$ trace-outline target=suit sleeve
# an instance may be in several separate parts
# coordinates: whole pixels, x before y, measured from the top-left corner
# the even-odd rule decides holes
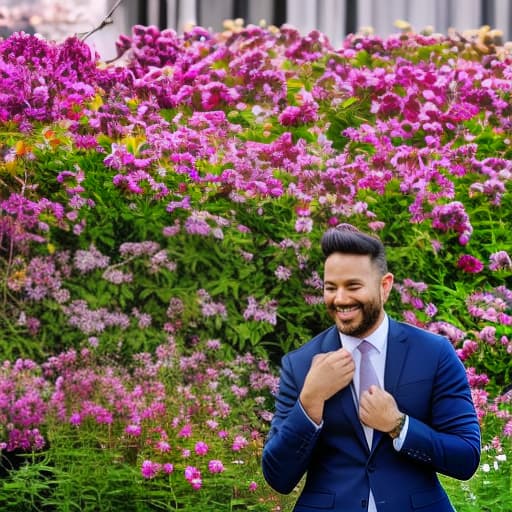
[[[435,471],[457,479],[466,480],[472,476],[478,467],[480,459],[480,429],[464,367],[451,345],[447,342],[441,352],[438,365],[438,370],[433,384],[432,401],[431,407],[432,415],[428,424],[412,417],[409,418],[409,427],[401,452],[414,459],[418,462],[431,465]]]
[[[290,360],[288,356],[284,356],[282,360],[279,391],[276,400],[275,412],[263,451],[262,462],[263,475],[271,487],[280,493],[288,494],[296,487],[307,470],[312,453],[321,430],[308,418],[300,404],[299,399],[300,389],[293,374]]]

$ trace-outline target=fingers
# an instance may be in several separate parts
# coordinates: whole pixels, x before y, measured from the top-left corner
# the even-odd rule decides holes
[[[314,369],[321,367],[322,368],[327,368],[329,367],[337,371],[343,371],[343,373],[349,372],[356,369],[351,354],[344,349],[338,349],[340,350],[315,355],[312,360],[311,368]]]
[[[361,396],[359,407],[359,415],[362,422],[368,426],[386,432],[393,426],[393,421],[396,421],[396,417],[399,412],[398,407],[394,398],[390,393],[376,386],[371,386],[369,390],[365,391]]]
[[[344,349],[340,349],[335,351],[319,354],[312,359],[311,367],[306,377],[302,392],[306,396],[315,395],[323,400],[330,398],[335,393],[351,383],[355,369],[355,366],[351,354]]]

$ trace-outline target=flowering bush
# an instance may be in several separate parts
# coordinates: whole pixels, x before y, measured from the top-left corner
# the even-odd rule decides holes
[[[4,364],[0,386],[2,401],[3,450],[8,452],[38,450],[45,454],[44,470],[57,477],[48,496],[32,496],[38,507],[48,506],[58,497],[61,505],[72,502],[84,510],[94,504],[102,504],[102,510],[116,510],[129,496],[140,505],[147,500],[146,493],[167,510],[182,508],[193,510],[214,500],[223,507],[252,500],[266,511],[275,498],[260,477],[259,460],[263,439],[262,426],[270,418],[271,394],[277,389],[277,379],[265,361],[248,354],[226,361],[220,359],[221,346],[218,340],[209,340],[204,344],[197,343],[186,353],[179,353],[171,335],[166,343],[158,347],[155,354],[141,353],[134,355],[130,370],[87,349],[67,351],[52,357],[40,365],[28,360],[19,360],[13,365]],[[11,481],[0,490],[0,502],[3,510],[18,510],[10,498],[13,489]],[[126,477],[128,488],[120,494],[120,489],[108,489],[98,481],[115,482]],[[96,487],[102,499],[89,497],[83,488]],[[97,473],[98,464],[104,473]],[[16,391],[20,397],[11,398]]]
[[[5,357],[5,382],[23,380],[21,388],[7,388],[1,405],[4,449],[40,447],[46,436],[62,455],[67,450],[61,439],[77,449],[74,434],[106,447],[114,468],[126,468],[125,478],[135,482],[129,462],[137,464],[137,477],[153,485],[155,502],[163,498],[158,482],[170,482],[175,506],[185,506],[183,498],[221,479],[236,488],[239,474],[225,457],[228,447],[206,423],[206,416],[220,407],[213,396],[199,398],[201,419],[186,413],[197,392],[188,387],[186,366],[166,373],[162,350],[172,338],[180,355],[209,340],[222,340],[220,359],[241,365],[240,355],[249,352],[274,364],[282,353],[298,346],[329,324],[322,305],[320,237],[325,228],[345,220],[381,236],[397,285],[389,304],[389,314],[448,337],[465,363],[487,447],[510,454],[512,351],[512,235],[507,223],[511,205],[512,152],[510,139],[512,55],[485,39],[485,29],[473,37],[403,33],[384,38],[351,34],[337,50],[316,30],[302,37],[294,28],[233,27],[220,34],[197,27],[181,35],[169,30],[138,26],[117,41],[119,59],[108,64],[75,37],[57,45],[19,32],[0,42],[0,103],[1,161],[0,238],[2,291],[0,336]],[[251,430],[238,434],[250,446],[260,443],[269,417],[243,416]],[[85,350],[116,365],[114,370],[90,360],[70,371],[57,362]],[[254,409],[254,384],[233,384],[238,407]],[[157,364],[158,379],[141,382],[134,354],[146,354],[148,370]],[[39,381],[33,364],[59,376]],[[37,409],[23,421],[15,407]],[[49,466],[43,461],[43,472],[59,469],[54,458]],[[200,384],[215,379],[201,369]],[[219,500],[233,493],[220,485]],[[232,433],[231,416],[222,428]],[[149,418],[140,416],[147,406],[152,410]],[[52,384],[58,396],[47,399]],[[163,416],[179,418],[169,425]]]

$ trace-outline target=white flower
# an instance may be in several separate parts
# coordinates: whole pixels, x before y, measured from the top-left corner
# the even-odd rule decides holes
[[[482,465],[482,471],[487,473],[488,472],[490,471],[490,465],[486,463]]]

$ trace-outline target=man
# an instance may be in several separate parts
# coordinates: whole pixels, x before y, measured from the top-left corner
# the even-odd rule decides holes
[[[298,349],[283,357],[279,391],[276,401],[276,410],[263,452],[262,466],[265,479],[278,492],[289,494],[307,473],[304,486],[293,511],[300,512],[326,510],[349,512],[454,512],[453,508],[437,477],[440,473],[459,479],[469,479],[477,469],[480,458],[480,430],[464,368],[449,341],[440,336],[389,318],[383,308],[393,287],[393,275],[388,272],[383,244],[375,237],[362,233],[352,226],[345,224],[325,231],[321,244],[325,258],[324,273],[324,301],[335,324]]]

